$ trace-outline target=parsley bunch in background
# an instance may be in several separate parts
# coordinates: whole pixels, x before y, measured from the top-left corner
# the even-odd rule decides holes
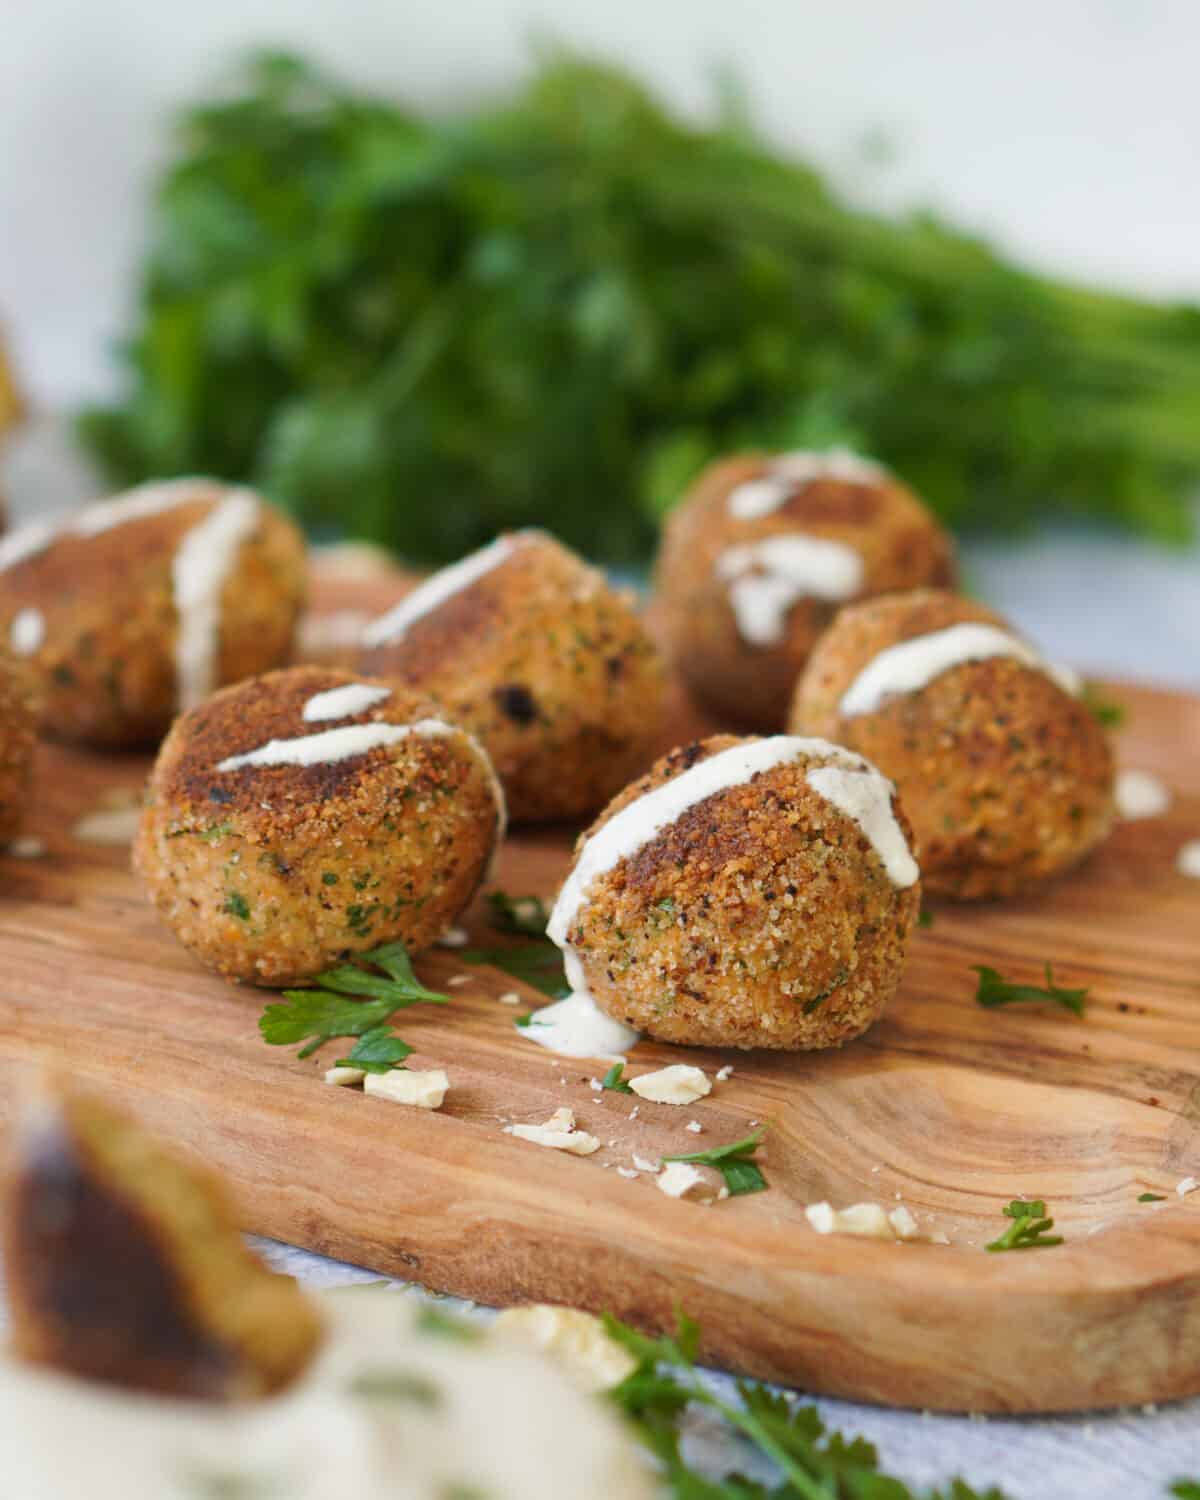
[[[179,125],[174,158],[157,191],[135,325],[123,351],[127,387],[120,404],[84,415],[82,433],[117,481],[196,470],[254,482],[312,526],[381,541],[417,561],[447,561],[506,527],[539,521],[600,561],[640,562],[652,547],[656,521],[705,461],[731,448],[848,442],[889,462],[950,524],[1012,531],[1052,512],[1089,516],[1169,539],[1187,532],[1187,490],[1200,474],[1200,308],[1157,306],[1055,283],[1010,265],[983,244],[925,215],[889,220],[848,208],[815,171],[764,146],[734,106],[715,127],[681,122],[620,70],[556,55],[505,105],[433,119],[346,88],[295,58],[259,58],[238,90],[188,112]]]

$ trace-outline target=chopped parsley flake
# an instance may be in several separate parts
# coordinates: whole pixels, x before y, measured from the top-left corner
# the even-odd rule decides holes
[[[978,1004],[986,1008],[996,1008],[1015,1003],[1042,1003],[1050,1001],[1082,1017],[1088,992],[1087,988],[1069,989],[1059,987],[1053,984],[1051,966],[1048,962],[1045,966],[1046,988],[1006,981],[995,969],[982,965],[970,966],[979,976],[975,999]]]
[[[1013,1200],[1001,1211],[1012,1221],[1001,1237],[985,1246],[989,1252],[999,1252],[1056,1246],[1063,1243],[1062,1236],[1047,1233],[1055,1226],[1053,1218],[1047,1217],[1045,1201],[1039,1200],[1025,1201]]]

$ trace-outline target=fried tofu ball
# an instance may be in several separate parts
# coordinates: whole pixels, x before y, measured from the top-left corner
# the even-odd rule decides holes
[[[10,841],[19,829],[28,799],[36,735],[37,703],[31,675],[16,658],[0,646],[0,846]]]
[[[81,510],[59,529],[36,524],[0,541],[0,637],[32,664],[44,684],[44,730],[55,737],[112,749],[158,742],[178,712],[196,705],[216,687],[271,669],[287,660],[306,587],[305,545],[300,534],[284,516],[250,492],[203,479],[181,479],[141,487]]]
[[[470,729],[488,749],[503,784],[514,822],[559,819],[590,814],[652,759],[663,711],[664,673],[660,659],[629,599],[609,586],[602,575],[544,532],[513,533],[435,575],[367,629],[359,669],[436,697],[452,720]]]
[[[782,728],[797,677],[836,610],[849,601],[893,591],[954,582],[955,565],[952,541],[912,492],[876,464],[840,450],[733,457],[710,466],[666,521],[656,573],[657,613],[667,651],[697,700],[735,728],[767,732]]]
[[[908,936],[919,910],[919,873],[908,847],[908,826],[890,784],[862,758],[819,740],[717,736],[674,750],[619,796],[578,843],[575,866],[558,898],[548,931],[565,950],[567,973],[576,995],[587,994],[606,1015],[662,1041],[692,1045],[803,1050],[836,1046],[864,1032],[877,1018],[900,981]]]
[[[290,1384],[309,1363],[321,1339],[321,1321],[294,1281],[269,1271],[247,1250],[220,1182],[181,1160],[125,1116],[90,1097],[59,1087],[39,1100],[20,1134],[7,1182],[3,1222],[4,1256],[13,1351],[19,1359],[81,1377],[159,1395],[225,1401],[265,1396]]]
[[[843,611],[815,651],[796,691],[791,717],[792,731],[832,736],[868,757],[897,783],[912,818],[926,890],[964,901],[1018,896],[1075,865],[1107,837],[1114,819],[1112,752],[1104,730],[1077,695],[1077,682],[1042,660],[1002,617],[978,604],[947,592],[926,590],[866,602]]]
[[[415,951],[432,943],[454,923],[483,880],[503,827],[503,796],[485,751],[467,732],[444,721],[437,706],[394,685],[363,680],[336,669],[299,666],[227,688],[179,719],[157,756],[134,849],[134,863],[161,915],[186,947],[221,975],[270,987],[312,978],[336,962],[394,940]]]

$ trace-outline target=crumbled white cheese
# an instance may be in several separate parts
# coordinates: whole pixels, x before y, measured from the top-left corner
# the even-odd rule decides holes
[[[697,1134],[702,1132],[703,1128],[702,1124],[697,1120],[691,1120],[685,1128],[690,1132]]]
[[[1119,770],[1114,783],[1114,793],[1116,808],[1119,816],[1126,821],[1152,818],[1160,816],[1168,810],[1171,800],[1169,791],[1159,778],[1147,772],[1131,768]]]
[[[635,1167],[642,1172],[658,1173],[660,1162],[646,1159],[635,1154],[632,1159]]]
[[[640,1174],[636,1169],[623,1167],[617,1167],[618,1176],[628,1179],[636,1179]]]
[[[692,1065],[674,1064],[664,1068],[629,1080],[630,1086],[641,1098],[654,1102],[675,1105],[689,1104],[711,1093],[711,1083],[702,1070]]]
[[[1200,840],[1193,840],[1183,845],[1178,852],[1176,862],[1179,873],[1189,878],[1200,879]]]
[[[917,1238],[918,1232],[918,1226],[914,1217],[907,1207],[901,1205],[891,1211],[888,1216],[892,1228],[897,1238],[901,1240],[908,1241]]]
[[[635,1106],[631,1111],[629,1115],[630,1120],[637,1120],[640,1110],[640,1106]]]
[[[512,991],[508,991],[503,993],[497,997],[499,1002],[506,1005],[515,1006],[521,1004],[521,998],[518,992]]]
[[[655,1180],[657,1188],[669,1197],[680,1198],[688,1196],[705,1183],[704,1175],[692,1164],[681,1162],[671,1162],[666,1164]]]
[[[896,1231],[885,1210],[878,1203],[859,1203],[840,1211],[835,1211],[827,1201],[806,1206],[805,1214],[810,1224],[817,1233],[824,1234],[836,1233],[892,1240],[896,1237]]]
[[[716,1082],[725,1082],[732,1076],[734,1069],[732,1065],[726,1065],[719,1069],[715,1075]]]
[[[500,1313],[491,1327],[494,1334],[515,1340],[549,1355],[562,1365],[575,1384],[591,1394],[615,1387],[636,1368],[637,1361],[628,1351],[609,1337],[601,1320],[583,1311],[544,1304],[507,1309]]]
[[[325,1083],[333,1086],[352,1087],[363,1083],[366,1076],[365,1070],[347,1066],[336,1066],[326,1070],[324,1077]]]
[[[595,1092],[602,1092],[604,1087],[602,1082],[598,1079],[592,1077],[589,1081],[589,1088]]]
[[[42,840],[31,836],[25,836],[14,839],[7,847],[7,853],[15,858],[26,859],[33,859],[42,857],[46,852],[46,846]]]
[[[450,977],[447,981],[448,987],[455,988],[463,987],[470,983],[471,976],[464,974],[458,974]]]
[[[436,942],[436,946],[448,949],[457,949],[465,947],[469,941],[469,935],[465,928],[458,926],[451,926]]]
[[[936,1231],[930,1237],[930,1242],[939,1245],[949,1245],[951,1242],[948,1236],[943,1231]]]
[[[1196,1190],[1200,1186],[1200,1182],[1193,1176],[1189,1176],[1182,1179],[1177,1183],[1175,1191],[1180,1197],[1185,1196]]]
[[[441,1108],[449,1085],[448,1075],[442,1070],[421,1070],[394,1069],[384,1074],[368,1074],[364,1083],[365,1093],[398,1103],[430,1110]]]
[[[529,1125],[519,1124],[506,1127],[506,1132],[518,1138],[550,1148],[578,1155],[589,1155],[601,1148],[600,1140],[584,1131],[577,1130],[573,1111],[565,1107],[557,1110],[541,1125]]]

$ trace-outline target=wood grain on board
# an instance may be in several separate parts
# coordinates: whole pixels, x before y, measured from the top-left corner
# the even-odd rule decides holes
[[[208,975],[179,947],[142,898],[122,850],[79,842],[73,825],[118,790],[136,791],[147,763],[44,747],[29,830],[47,844],[42,859],[0,859],[0,1108],[10,1120],[23,1082],[48,1062],[113,1097],[228,1179],[249,1229],[487,1303],[557,1300],[665,1329],[681,1307],[702,1322],[710,1362],[812,1390],[908,1406],[981,1411],[1057,1410],[1159,1400],[1200,1392],[1200,1194],[1179,1198],[1176,1183],[1200,1172],[1200,884],[1176,873],[1177,847],[1200,833],[1200,700],[1124,686],[1113,691],[1131,710],[1120,743],[1123,762],[1163,774],[1176,797],[1166,818],[1120,826],[1107,849],[1041,900],[990,908],[938,908],[933,926],[915,933],[904,984],[885,1017],[866,1037],[836,1053],[786,1056],[638,1046],[632,1071],[682,1059],[735,1072],[701,1103],[681,1109],[590,1089],[601,1067],[554,1057],[520,1038],[499,995],[521,986],[439,949],[417,964],[427,983],[450,988],[453,1006],[401,1018],[415,1066],[445,1067],[452,1082],[444,1110],[430,1114],[323,1085],[318,1061],[262,1044],[255,1025],[265,997]],[[615,1167],[735,1140],[760,1120],[770,1126],[762,1157],[770,1191],[709,1206],[665,1198],[646,1174],[629,1181]],[[893,1244],[812,1232],[802,1210],[817,1199],[907,1204],[925,1237],[943,1233],[952,1243]],[[1058,981],[1091,989],[1085,1020],[1049,1007],[986,1011],[973,1004],[974,962],[1035,982],[1049,959]],[[552,895],[567,866],[569,831],[522,832],[503,851],[495,882],[511,893]],[[1067,1240],[1056,1249],[992,1256],[981,1247],[1003,1230],[1002,1204],[1019,1195],[1046,1198]],[[505,1135],[507,1122],[539,1122],[564,1103],[605,1147],[590,1158],[566,1156]],[[468,923],[476,940],[495,942],[478,907]]]

